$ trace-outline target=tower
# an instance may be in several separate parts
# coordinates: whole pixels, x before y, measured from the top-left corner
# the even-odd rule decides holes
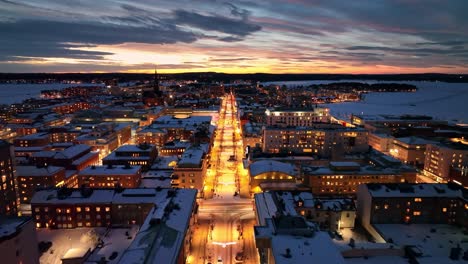
[[[159,85],[159,79],[157,71],[157,65],[155,65],[154,74],[153,87],[153,91],[156,96],[160,96],[161,93]]]
[[[7,141],[0,140],[0,215],[17,215],[17,211],[18,203],[17,199],[15,179],[14,175],[13,152],[12,147]]]

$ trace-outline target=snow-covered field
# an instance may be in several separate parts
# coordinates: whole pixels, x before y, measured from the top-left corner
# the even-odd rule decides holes
[[[403,83],[414,84],[419,88],[417,92],[413,93],[371,93],[366,95],[364,100],[359,102],[354,102],[334,104],[328,104],[327,107],[330,107],[332,114],[340,118],[344,118],[348,117],[352,114],[423,114],[432,116],[436,118],[464,123],[468,123],[468,83],[454,83],[434,82],[409,81],[405,82],[393,82],[396,83]],[[286,85],[292,87],[302,85],[320,84],[334,82],[345,82],[346,80],[341,81],[308,81],[286,82],[279,82],[265,83],[265,85],[272,84]],[[359,82],[376,83],[376,81],[365,81],[353,80],[349,82]]]
[[[464,123],[468,123],[468,83],[451,83],[429,82],[409,82],[416,85],[420,89],[416,92],[412,93],[371,93],[366,95],[364,100],[359,102],[353,102],[327,105],[331,108],[332,114],[342,118],[348,116],[353,113],[358,114],[423,114],[432,116],[436,118]]]

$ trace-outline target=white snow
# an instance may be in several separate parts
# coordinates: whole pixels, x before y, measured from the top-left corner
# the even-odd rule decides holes
[[[250,175],[253,177],[260,174],[270,172],[280,172],[289,175],[293,176],[297,176],[298,174],[297,170],[295,166],[289,163],[285,163],[272,160],[261,160],[250,164]]]

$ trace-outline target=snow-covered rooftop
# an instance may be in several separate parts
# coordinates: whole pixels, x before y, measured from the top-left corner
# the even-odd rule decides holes
[[[144,147],[137,145],[123,145],[114,151],[117,152],[148,152],[152,151],[152,149],[156,146],[152,145],[146,145],[149,147]]]
[[[91,147],[87,145],[83,144],[78,144],[80,145],[75,145],[65,149],[65,150],[62,151],[57,153],[54,157],[54,158],[59,159],[68,159],[73,158],[82,153],[89,151],[91,151]]]
[[[183,153],[183,154],[178,164],[179,167],[196,166],[196,167],[200,166],[203,156],[205,152],[200,146],[193,146],[189,148]]]
[[[119,262],[123,264],[142,263],[158,263],[162,260],[166,263],[177,263],[177,259],[184,242],[185,234],[187,231],[193,208],[195,201],[197,191],[192,189],[179,189],[175,191],[175,196],[168,198],[167,195],[168,189],[162,189],[158,194],[155,200],[155,204],[159,206],[149,214],[130,246],[123,254]],[[176,203],[180,209],[175,209],[165,214],[166,206],[174,206]],[[155,223],[155,220],[161,220],[161,223]]]
[[[18,217],[10,216],[0,215],[0,238],[9,236],[13,234],[18,231],[20,227],[31,219],[27,217]]]
[[[119,175],[135,175],[139,174],[140,171],[141,173],[141,166],[111,166],[113,167],[107,166],[89,166],[78,173],[80,174],[78,175],[98,176]]]
[[[249,165],[250,175],[253,177],[263,173],[272,172],[278,172],[293,176],[297,176],[298,172],[296,168],[293,164],[280,162],[272,160],[261,160],[253,163]]]
[[[114,190],[94,189],[90,196],[83,196],[79,190],[72,191],[70,195],[63,199],[58,198],[58,190],[51,189],[53,190],[41,190],[36,192],[33,196],[31,200],[31,204],[41,204],[45,203],[56,204],[85,204],[96,203],[107,204],[111,203],[114,195]]]
[[[16,175],[19,176],[24,176],[31,177],[38,176],[36,177],[45,176],[51,176],[65,169],[62,167],[51,166],[43,167],[38,168],[37,166],[17,166],[16,169]]]
[[[374,183],[362,185],[359,187],[367,189],[371,196],[376,197],[455,197],[463,197],[463,188],[459,188],[454,185],[444,184],[432,184],[428,183],[414,184],[403,183],[399,184],[398,183],[392,184],[381,184]]]
[[[411,136],[409,137],[405,137],[395,138],[396,141],[400,141],[401,142],[410,145],[423,145],[433,142],[422,138]]]
[[[413,224],[409,225],[397,224],[378,224],[374,226],[383,237],[387,240],[392,239],[393,243],[399,246],[415,246],[422,254],[422,256],[417,258],[418,263],[467,263],[461,259],[458,261],[454,261],[449,258],[451,249],[460,246],[463,252],[468,251],[468,243],[466,243],[468,236],[464,233],[462,229],[456,226],[449,225],[427,224]]]

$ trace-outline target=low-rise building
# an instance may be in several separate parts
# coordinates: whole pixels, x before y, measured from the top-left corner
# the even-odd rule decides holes
[[[251,192],[256,193],[263,191],[270,190],[293,190],[297,189],[297,184],[300,183],[299,174],[298,168],[294,165],[290,163],[286,163],[273,160],[260,160],[253,163],[249,165],[250,183],[250,188]]]
[[[392,146],[389,151],[390,155],[399,160],[407,164],[418,166],[422,166],[424,164],[425,158],[426,145],[432,141],[430,141],[416,137],[405,137],[401,138],[397,138],[393,139]]]
[[[137,143],[140,144],[150,144],[158,146],[156,147],[161,147],[167,142],[168,136],[166,131],[165,130],[151,127],[147,127],[137,132]]]
[[[132,166],[137,165],[142,166],[142,171],[147,171],[151,166],[158,154],[156,147],[154,145],[144,144],[139,145],[124,145],[118,148],[107,156],[102,159],[103,165],[130,165]]]
[[[124,188],[135,188],[139,187],[141,180],[141,166],[132,166],[128,165],[122,166],[117,166],[110,165],[106,166],[90,166],[83,170],[78,173],[78,186],[85,186],[93,188],[113,188],[117,186]]]
[[[330,162],[329,166],[303,166],[302,171],[305,185],[309,186],[312,192],[317,195],[328,195],[332,194],[347,195],[351,195],[355,194],[359,185],[369,183],[402,183],[407,182],[414,183],[416,179],[416,171],[414,168],[407,166],[396,160],[388,156],[382,155],[379,159],[375,158],[370,160],[369,164],[363,165],[356,162]],[[378,161],[382,162],[379,165]]]
[[[406,223],[419,224],[453,224],[468,227],[468,201],[466,191],[464,188],[455,184],[376,184],[364,184],[359,186],[357,194],[357,201],[358,217],[365,228],[371,233],[375,232],[372,225],[379,224],[402,224]]]
[[[268,193],[260,193],[255,195],[255,207],[257,219],[257,226],[254,226],[255,244],[258,249],[261,263],[273,263],[277,264],[290,263],[323,263],[324,259],[328,263],[345,263],[344,259],[337,247],[334,246],[328,233],[318,230],[318,228],[314,223],[306,221],[304,217],[297,214],[296,211],[289,206],[278,203],[272,200],[272,195]]]
[[[192,146],[185,151],[175,167],[173,175],[172,186],[180,188],[190,188],[199,190],[201,196],[203,195],[204,181],[204,177],[206,173],[208,160],[206,157],[206,153],[202,146]]]
[[[429,116],[419,115],[352,115],[351,120],[352,124],[362,126],[371,132],[390,133],[394,132],[398,129],[406,127],[426,127],[443,125],[447,125],[449,123],[443,120],[436,120]]]
[[[369,133],[368,138],[368,142],[369,146],[378,151],[386,153],[390,151],[392,144],[393,137],[387,134],[383,133]]]
[[[185,263],[188,257],[194,232],[193,228],[197,206],[196,201],[197,191],[190,189],[151,189],[147,188],[111,190],[81,188],[83,189],[67,189],[45,190],[39,191],[34,195],[32,203],[33,217],[37,228],[66,228],[85,227],[141,225],[138,232],[128,248],[123,253],[118,263],[154,263],[161,261],[172,264]]]
[[[34,166],[16,166],[16,176],[18,184],[18,192],[21,204],[29,204],[32,197],[36,190],[40,188],[54,187],[58,187],[63,185],[65,180],[65,168],[61,167],[53,166],[46,166],[42,167]]]

